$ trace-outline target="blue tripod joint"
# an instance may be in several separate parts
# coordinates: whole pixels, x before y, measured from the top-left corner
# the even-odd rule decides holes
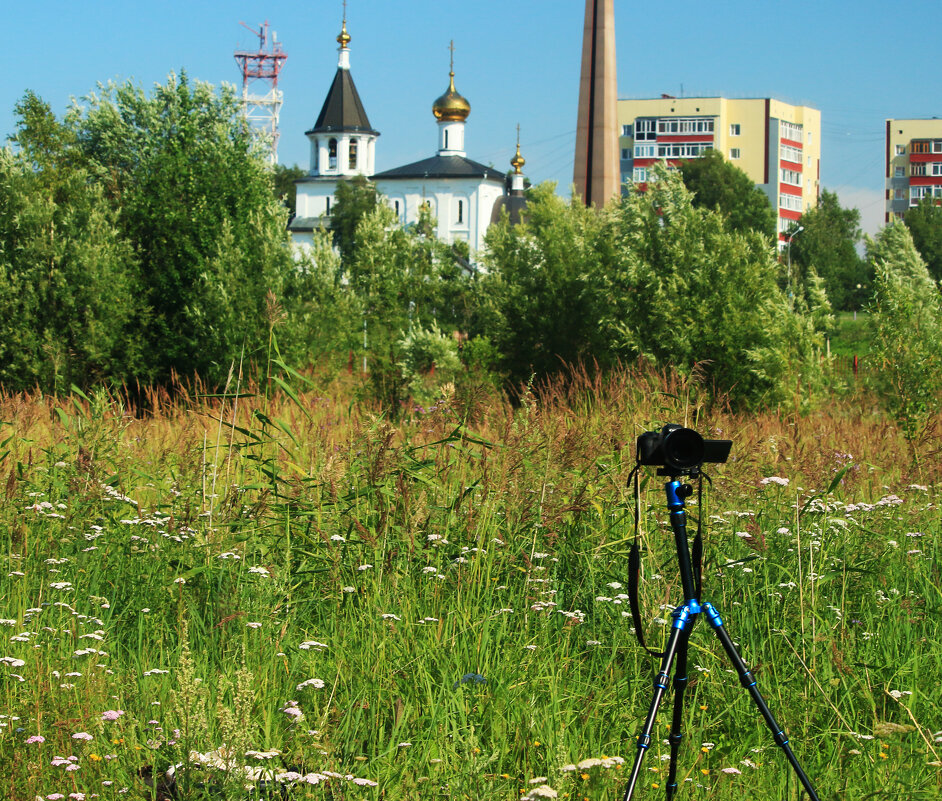
[[[672,614],[673,622],[671,627],[684,631],[691,627],[695,621],[697,616],[701,611],[702,607],[696,599],[690,599],[682,606],[676,608]]]
[[[651,736],[647,734],[642,734],[638,736],[637,745],[639,749],[645,750],[649,748],[651,743]]]
[[[719,613],[711,603],[705,602],[702,607],[707,617],[709,624],[715,629],[723,626],[723,621]]]
[[[773,734],[773,738],[776,744],[780,747],[785,746],[789,741],[788,737],[784,731],[780,730]]]
[[[655,689],[667,690],[669,680],[669,676],[663,671],[657,675],[655,679],[654,684]]]
[[[667,483],[665,488],[667,499],[667,506],[671,512],[682,512],[685,507],[684,499],[687,494],[684,489],[685,485],[679,480],[675,479]]]

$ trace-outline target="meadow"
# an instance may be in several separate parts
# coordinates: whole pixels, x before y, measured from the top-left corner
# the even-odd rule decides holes
[[[620,799],[658,667],[635,640],[627,599],[628,551],[635,536],[633,489],[628,485],[637,435],[673,421],[734,442],[728,464],[712,466],[702,501],[690,506],[691,530],[701,518],[705,534],[703,597],[715,604],[822,799],[942,798],[942,543],[938,509],[941,472],[938,434],[927,433],[913,453],[895,425],[859,394],[810,412],[799,409],[745,415],[702,402],[695,385],[633,369],[534,388],[516,408],[483,389],[445,387],[438,402],[388,419],[357,398],[357,377],[302,377],[282,366],[259,387],[233,382],[226,393],[151,392],[134,405],[120,394],[0,397],[0,795],[9,799],[289,798],[294,799]],[[679,799],[800,799],[798,783],[704,621],[693,632]],[[663,644],[680,590],[660,479],[646,472],[641,483],[642,613],[648,645]],[[663,705],[636,798],[663,798],[670,702]]]

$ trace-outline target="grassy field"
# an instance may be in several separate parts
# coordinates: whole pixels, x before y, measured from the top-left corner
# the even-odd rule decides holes
[[[689,386],[626,371],[604,380],[549,387],[513,409],[495,398],[443,395],[440,402],[390,423],[354,401],[355,380],[311,381],[285,373],[270,388],[217,397],[154,395],[134,414],[111,395],[0,398],[0,478],[5,498],[0,515],[0,795],[9,799],[176,798],[415,799],[620,798],[652,691],[656,663],[636,644],[626,598],[634,499],[627,485],[637,434],[671,420],[735,442],[729,464],[714,467],[703,505],[689,510],[705,524],[704,598],[715,603],[822,799],[938,799],[942,793],[942,554],[940,550],[938,442],[930,442],[917,473],[895,426],[857,402],[833,403],[813,414],[738,415],[701,408]],[[704,622],[693,631],[680,797],[702,799],[798,799],[798,784]],[[649,645],[665,640],[671,608],[681,600],[660,480],[646,474],[641,491],[642,606]],[[670,704],[661,711],[636,798],[662,798]]]

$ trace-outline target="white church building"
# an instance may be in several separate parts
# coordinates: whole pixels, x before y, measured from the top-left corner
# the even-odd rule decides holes
[[[473,254],[484,248],[484,235],[502,207],[518,207],[522,199],[523,177],[519,170],[524,162],[518,151],[512,163],[516,171],[510,193],[505,174],[468,158],[465,149],[465,126],[471,108],[469,102],[455,90],[453,62],[447,91],[434,102],[432,109],[438,128],[438,150],[427,159],[376,173],[376,142],[380,134],[370,123],[350,73],[350,38],[344,21],[342,31],[337,40],[340,46],[337,72],[313,127],[305,133],[310,142],[310,167],[308,175],[297,181],[296,215],[288,225],[293,239],[300,246],[312,244],[314,230],[328,226],[337,182],[361,175],[367,177],[394,210],[403,225],[415,224],[424,205],[437,222],[437,237],[447,243],[465,241]],[[515,204],[507,203],[512,195]]]

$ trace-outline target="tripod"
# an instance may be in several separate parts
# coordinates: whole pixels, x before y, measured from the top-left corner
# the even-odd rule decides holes
[[[677,791],[677,759],[682,738],[683,699],[687,684],[688,638],[701,611],[722,645],[743,686],[749,693],[771,732],[775,742],[783,751],[810,799],[820,801],[814,787],[798,762],[789,745],[788,737],[777,722],[756,686],[756,682],[737,650],[714,606],[708,602],[701,603],[692,565],[686,530],[685,499],[693,493],[692,487],[679,479],[684,475],[699,476],[699,465],[683,470],[661,469],[657,473],[669,478],[665,486],[685,602],[673,610],[671,631],[661,660],[660,671],[654,680],[654,695],[642,731],[637,740],[637,752],[623,801],[630,801],[638,780],[644,756],[651,743],[651,735],[659,706],[667,690],[672,667],[674,667],[674,701],[672,722],[669,739],[670,756],[666,798],[670,801]]]

